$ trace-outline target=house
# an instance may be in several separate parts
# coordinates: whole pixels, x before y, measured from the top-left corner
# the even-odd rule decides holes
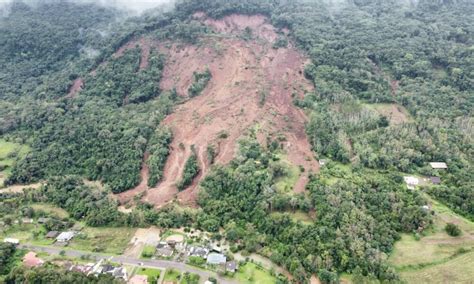
[[[51,239],[55,239],[59,234],[59,232],[57,231],[51,231],[47,233],[45,237]]]
[[[57,243],[63,244],[67,244],[75,235],[75,232],[71,231],[66,231],[68,232],[63,232],[58,235],[56,239]]]
[[[148,277],[144,275],[135,275],[129,279],[128,284],[148,284]]]
[[[209,249],[201,247],[191,247],[190,250],[190,256],[198,256],[203,258],[206,259],[209,253]]]
[[[442,162],[431,162],[429,163],[433,170],[434,169],[446,169],[448,168],[446,163]]]
[[[407,185],[407,188],[410,189],[415,189],[415,185],[416,187],[419,183],[419,179],[415,177],[411,176],[407,176],[403,178],[405,179],[404,180]]]
[[[319,164],[321,167],[325,165],[327,162],[325,159],[321,159],[320,161],[319,159]]]
[[[127,281],[128,279],[128,275],[126,269],[123,267],[116,267],[110,264],[106,263],[104,265],[104,259],[102,259],[94,265],[88,275],[91,274],[97,275],[104,274],[109,274],[115,277],[115,278],[119,278],[124,280]]]
[[[44,262],[42,259],[38,258],[36,253],[34,252],[28,252],[23,258],[23,264],[24,266],[32,268],[33,267],[38,267],[44,264]]]
[[[227,272],[235,273],[238,267],[238,265],[236,261],[230,261],[226,262],[225,268]]]
[[[170,257],[172,256],[174,251],[172,247],[166,242],[160,242],[157,246],[156,254],[161,257]]]
[[[18,239],[10,238],[5,238],[3,242],[6,243],[10,243],[15,245],[19,245],[20,241]]]
[[[210,253],[207,257],[207,263],[213,265],[218,265],[225,264],[226,262],[226,258],[223,254],[217,253]]]
[[[429,178],[431,179],[430,180],[432,184],[436,184],[436,185],[441,183],[441,181],[440,177],[438,177],[433,176]]]

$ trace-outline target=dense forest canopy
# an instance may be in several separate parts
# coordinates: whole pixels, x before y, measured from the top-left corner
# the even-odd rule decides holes
[[[194,226],[216,233],[221,227],[235,249],[263,254],[292,273],[297,281],[303,281],[316,272],[324,282],[336,281],[339,273],[347,272],[388,281],[397,281],[397,274],[385,261],[401,232],[418,232],[428,227],[431,221],[429,214],[421,209],[426,203],[420,192],[406,190],[402,177],[405,173],[440,177],[443,183],[424,189],[428,194],[467,218],[474,220],[474,47],[474,2],[458,0],[381,1],[367,0],[324,1],[247,0],[178,1],[174,10],[167,12],[150,12],[141,17],[124,19],[120,11],[88,4],[76,4],[66,1],[45,2],[33,7],[14,0],[7,15],[0,17],[0,119],[0,139],[31,146],[28,154],[17,158],[6,180],[6,184],[29,183],[48,178],[48,186],[36,193],[23,196],[24,200],[50,202],[64,208],[77,220],[84,218],[89,225],[125,225]],[[163,92],[158,86],[168,59],[157,50],[151,50],[148,68],[140,69],[140,47],[132,48],[119,57],[113,55],[120,47],[141,35],[183,43],[195,43],[212,31],[198,24],[192,16],[197,12],[203,12],[214,19],[233,14],[265,15],[276,28],[289,31],[289,39],[311,60],[305,67],[305,76],[315,85],[315,91],[293,101],[309,115],[306,132],[316,156],[349,167],[349,171],[342,174],[330,167],[313,176],[307,187],[307,194],[288,196],[274,190],[279,173],[277,148],[258,144],[254,133],[250,133],[239,143],[239,153],[229,165],[215,167],[202,183],[197,214],[169,207],[158,212],[148,204],[141,204],[128,216],[117,211],[117,203],[83,183],[81,179],[100,180],[108,191],[119,193],[134,187],[140,182],[140,170],[145,153],[150,155],[147,161],[150,171],[149,185],[156,185],[160,180],[173,134],[159,124],[180,100],[175,92]],[[292,210],[315,211],[318,218],[309,226],[295,221],[284,212]],[[188,90],[191,96],[198,96],[211,78],[211,73],[195,73],[193,85]],[[199,171],[194,155],[187,162],[182,186],[189,184]],[[73,96],[68,93],[78,77],[84,79],[82,90]],[[430,169],[429,162],[446,162],[449,169],[441,171]],[[392,106],[401,113],[398,121],[383,109]],[[20,270],[8,277],[13,280],[23,279]],[[337,182],[327,183],[323,178],[337,176]],[[9,248],[2,248],[3,255],[10,254]],[[39,269],[36,274],[49,274]]]

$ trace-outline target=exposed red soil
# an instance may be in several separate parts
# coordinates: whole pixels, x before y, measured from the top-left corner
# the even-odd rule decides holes
[[[69,98],[74,98],[77,94],[78,93],[82,90],[83,86],[84,83],[82,78],[77,78],[73,83],[71,87],[69,89],[68,93],[66,97]]]
[[[209,68],[212,74],[212,79],[202,94],[186,101],[178,106],[162,123],[172,129],[174,138],[171,147],[171,151],[165,166],[163,179],[156,188],[149,188],[143,200],[160,207],[176,199],[183,204],[194,206],[197,197],[199,181],[209,172],[206,149],[209,144],[217,146],[218,154],[215,160],[216,164],[227,164],[235,157],[238,140],[247,134],[248,130],[258,125],[259,137],[274,136],[285,136],[284,147],[290,163],[303,166],[305,170],[295,186],[294,192],[303,192],[310,173],[318,171],[319,166],[313,156],[304,128],[307,118],[302,110],[294,106],[292,97],[302,97],[306,91],[312,91],[312,86],[302,75],[306,58],[291,46],[277,50],[271,48],[273,42],[277,37],[276,31],[263,16],[252,16],[232,15],[220,20],[212,20],[201,17],[205,23],[226,36],[202,38],[199,45],[182,45],[174,43],[155,44],[168,58],[161,83],[161,89],[169,90],[175,87],[180,96],[187,97],[187,91],[193,80],[193,72]],[[195,145],[201,171],[191,186],[179,193],[175,185],[181,178],[184,165],[191,153],[191,145]],[[129,200],[138,193],[144,192],[142,183],[136,188],[120,195],[121,201]],[[254,39],[245,42],[239,37],[247,26],[251,28]],[[217,138],[221,132],[226,132],[228,137],[224,139]],[[262,93],[266,94],[262,104]]]
[[[149,153],[145,152],[141,168],[141,172],[140,173],[141,177],[141,181],[138,186],[130,190],[121,193],[114,196],[120,201],[118,202],[123,203],[121,204],[128,202],[138,195],[144,193],[148,190],[148,185],[147,185],[149,174],[149,169],[147,164],[148,156],[149,158]]]

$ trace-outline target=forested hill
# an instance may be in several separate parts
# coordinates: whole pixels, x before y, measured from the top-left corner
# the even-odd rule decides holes
[[[54,203],[90,225],[125,225],[194,226],[207,231],[219,232],[221,228],[234,249],[262,254],[284,267],[301,283],[316,273],[323,282],[334,282],[342,272],[384,281],[399,281],[399,275],[386,261],[401,233],[420,233],[432,226],[432,215],[424,209],[428,195],[466,218],[474,220],[474,20],[474,1],[457,0],[382,1],[368,0],[313,1],[259,0],[178,0],[174,9],[164,12],[158,9],[133,18],[114,8],[67,1],[40,1],[33,6],[19,0],[5,6],[0,21],[0,145],[15,145],[26,151],[13,151],[6,157],[0,156],[0,181],[7,185],[32,183],[47,179],[48,185],[31,198]],[[210,71],[209,66],[236,48],[240,51],[224,59],[230,62],[255,45],[254,56],[260,49],[272,55],[268,62],[256,55],[256,66],[263,66],[284,52],[293,52],[295,60],[305,60],[302,70],[268,71],[283,78],[273,78],[277,84],[293,72],[305,80],[284,91],[299,116],[274,114],[273,124],[261,125],[257,123],[237,134],[225,130],[206,145],[185,145],[166,124],[177,109],[181,115],[173,127],[182,130],[191,125],[179,125],[180,121],[202,121],[202,126],[211,124],[211,117],[198,118],[198,107],[216,104],[220,97],[188,109],[182,108],[213,94],[205,92],[219,86],[219,78],[229,79],[233,86],[246,94],[231,100],[248,99],[254,92],[257,108],[248,110],[250,104],[240,103],[238,113],[223,116],[238,125],[244,118],[263,112],[272,101],[272,94],[262,85],[247,87],[254,78],[241,81],[231,77],[225,68]],[[177,186],[185,195],[188,187],[199,188],[189,202],[196,210],[183,210],[171,194],[169,207],[154,208],[159,202],[145,196],[146,189],[165,183],[166,161],[173,151],[183,151],[188,157],[175,156],[181,161]],[[280,134],[266,135],[275,128],[307,142],[311,156],[299,164],[288,163],[288,140]],[[408,174],[422,178],[439,177],[442,183],[408,190],[402,179]],[[214,162],[226,150],[218,151],[222,141],[239,141],[230,147],[235,153],[226,163]],[[106,191],[99,194],[82,183],[84,179],[100,181]],[[128,200],[134,211],[128,215],[118,211],[118,201]],[[301,175],[308,178],[301,192],[292,192],[295,182]],[[301,165],[313,159],[326,162],[321,170]],[[305,224],[290,217],[296,211],[313,217]],[[446,162],[447,170],[431,169],[429,162]],[[203,50],[217,57],[201,66]],[[176,67],[176,62],[193,63],[197,70]],[[247,62],[234,67],[240,70],[256,69]],[[178,84],[188,70],[189,76],[183,87]],[[255,71],[255,78],[266,78],[261,74]]]

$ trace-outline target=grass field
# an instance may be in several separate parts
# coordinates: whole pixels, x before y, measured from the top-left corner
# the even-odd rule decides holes
[[[14,163],[15,157],[21,157],[25,155],[29,150],[28,146],[10,142],[0,139],[0,187],[2,187],[4,181],[11,171],[11,167]]]
[[[235,274],[235,278],[241,283],[246,283],[271,284],[276,283],[276,278],[272,276],[269,272],[259,267],[255,264],[249,262],[239,268],[238,272]]]
[[[293,190],[293,188],[296,183],[297,182],[300,175],[300,169],[296,166],[292,164],[288,161],[287,157],[283,155],[278,155],[280,159],[280,163],[285,167],[287,175],[277,178],[275,185],[278,191],[282,193],[291,193]]]
[[[73,249],[92,251],[108,253],[113,254],[122,254],[126,248],[128,244],[134,235],[136,229],[124,227],[118,228],[95,228],[87,227],[81,232],[85,235],[75,237],[68,246]]]
[[[153,280],[158,280],[161,274],[161,270],[157,269],[147,268],[139,268],[136,272],[136,274],[140,275],[144,275],[148,277],[148,281],[149,283],[153,283]]]
[[[36,211],[42,211],[47,213],[48,214],[61,219],[68,218],[69,216],[68,212],[61,208],[48,204],[41,203],[37,203],[30,206]]]
[[[154,246],[146,245],[142,251],[141,256],[141,258],[150,258],[154,255],[156,251],[156,247]]]
[[[167,269],[165,273],[164,279],[165,283],[166,281],[175,283],[179,283],[180,278],[181,276],[181,272],[177,270],[173,269]]]
[[[409,283],[471,283],[467,279],[474,279],[474,223],[454,213],[448,208],[425,195],[430,202],[432,209],[435,213],[433,226],[418,240],[412,235],[406,234],[402,235],[402,239],[395,244],[395,248],[388,261],[397,269],[403,280]],[[446,223],[455,223],[462,229],[462,235],[458,237],[451,237],[444,230]]]

